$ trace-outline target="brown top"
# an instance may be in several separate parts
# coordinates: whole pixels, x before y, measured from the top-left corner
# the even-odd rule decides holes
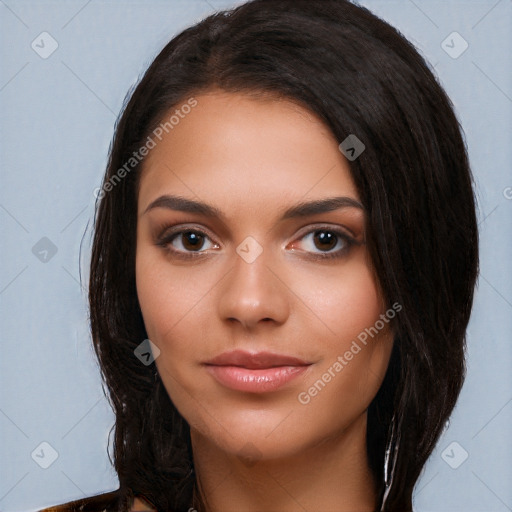
[[[40,510],[39,512],[108,512],[115,509],[119,495],[117,490],[110,492],[86,498],[81,499],[63,504],[54,506]],[[135,498],[133,503],[129,511],[131,512],[156,511],[157,509],[150,503],[142,497],[140,496]]]

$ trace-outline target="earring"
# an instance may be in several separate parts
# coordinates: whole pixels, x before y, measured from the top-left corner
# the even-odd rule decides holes
[[[383,511],[392,485],[395,471],[395,466],[399,447],[400,437],[400,433],[396,434],[396,427],[395,416],[392,417],[391,424],[391,433],[386,447],[384,463],[384,476],[385,488],[381,508],[380,510]]]

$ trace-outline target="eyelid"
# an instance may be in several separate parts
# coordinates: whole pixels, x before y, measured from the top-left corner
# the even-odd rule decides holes
[[[294,244],[296,240],[301,241],[306,237],[315,233],[323,231],[332,233],[340,240],[344,242],[344,246],[340,249],[333,251],[322,252],[322,251],[317,252],[291,248],[292,252],[306,253],[310,259],[322,261],[331,259],[332,260],[343,258],[354,246],[362,245],[362,242],[358,241],[352,230],[349,229],[344,226],[321,223],[317,224],[310,224],[298,233],[291,244]],[[351,234],[347,234],[348,230]]]
[[[329,231],[336,233],[341,233],[350,238],[356,239],[355,233],[349,228],[343,225],[326,223],[320,223],[316,223],[308,224],[299,230],[298,234],[296,236],[301,238],[306,235],[314,231],[318,231],[322,230]]]
[[[186,255],[191,257],[195,257],[204,255],[206,251],[179,251],[175,249],[171,249],[168,247],[177,236],[187,232],[194,232],[203,235],[211,241],[215,245],[220,245],[209,233],[207,229],[198,225],[190,224],[192,225],[184,225],[181,223],[173,225],[165,225],[157,230],[156,229],[155,243],[175,255]]]

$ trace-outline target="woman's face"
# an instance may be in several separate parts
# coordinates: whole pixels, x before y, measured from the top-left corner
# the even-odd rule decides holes
[[[139,189],[136,264],[137,293],[149,339],[161,350],[155,362],[169,396],[196,435],[208,440],[226,453],[246,455],[248,451],[258,458],[277,458],[301,452],[323,440],[341,435],[352,424],[365,425],[365,410],[377,392],[386,371],[392,344],[390,321],[396,311],[384,305],[371,269],[365,241],[365,215],[339,143],[315,115],[287,100],[252,98],[246,95],[213,91],[196,96],[197,105],[180,111],[179,121],[160,136],[146,158]]]

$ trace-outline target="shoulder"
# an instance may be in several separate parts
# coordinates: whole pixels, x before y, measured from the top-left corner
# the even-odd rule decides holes
[[[119,495],[119,490],[110,492],[54,506],[37,511],[39,512],[113,512],[117,510]],[[130,512],[137,512],[156,511],[156,508],[152,507],[150,503],[141,497],[136,497],[130,509]]]

